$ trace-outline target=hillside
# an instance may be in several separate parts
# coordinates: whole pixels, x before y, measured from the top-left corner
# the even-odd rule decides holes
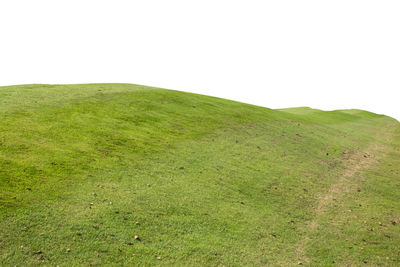
[[[89,84],[85,85],[28,85],[0,87],[0,266],[44,265],[55,266],[90,265],[168,265],[291,266],[300,264],[314,266],[356,266],[364,265],[400,266],[400,123],[392,118],[360,110],[324,111],[302,108],[274,110],[212,97],[156,88],[125,84]]]

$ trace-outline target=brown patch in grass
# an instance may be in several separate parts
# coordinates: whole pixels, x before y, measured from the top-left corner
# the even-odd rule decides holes
[[[315,212],[314,219],[307,224],[305,231],[310,231],[318,229],[319,225],[318,223],[320,215],[324,212],[325,208],[340,200],[343,194],[352,191],[356,192],[360,188],[358,183],[363,180],[363,176],[357,174],[362,170],[369,168],[372,165],[377,162],[376,155],[385,150],[384,146],[378,143],[373,143],[364,151],[360,151],[350,156],[347,152],[343,154],[343,159],[347,161],[346,168],[340,177],[331,185],[329,189],[318,197],[315,207]],[[304,263],[309,263],[310,261],[306,255],[306,245],[310,238],[306,235],[295,247],[295,252],[296,258]]]

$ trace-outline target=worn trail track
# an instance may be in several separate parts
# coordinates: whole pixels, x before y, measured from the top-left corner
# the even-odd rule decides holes
[[[303,230],[305,232],[320,231],[325,231],[319,224],[319,220],[326,210],[326,208],[336,203],[340,203],[341,197],[346,193],[353,192],[357,192],[360,182],[364,180],[363,171],[369,169],[375,165],[385,152],[385,146],[379,143],[375,142],[371,144],[364,150],[349,156],[343,154],[347,163],[344,171],[328,189],[318,197],[316,204],[315,203],[314,217],[306,226]],[[305,248],[311,237],[307,236],[299,241],[295,247],[295,255],[298,261],[297,264],[306,264],[310,262],[306,254]]]

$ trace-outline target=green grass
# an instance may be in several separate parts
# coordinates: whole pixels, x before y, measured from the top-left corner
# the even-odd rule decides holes
[[[90,84],[86,85],[28,85],[0,87],[0,266],[47,265],[51,266],[94,265],[167,265],[292,266],[300,263],[312,266],[358,266],[363,265],[400,266],[400,123],[391,118],[359,110],[327,112],[305,108],[274,110],[212,97],[129,84]]]

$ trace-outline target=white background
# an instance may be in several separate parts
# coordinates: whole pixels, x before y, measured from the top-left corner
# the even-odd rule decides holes
[[[35,83],[77,83],[110,82],[134,83],[206,94],[274,108],[305,106],[327,110],[349,108],[359,108],[400,118],[399,92],[400,88],[400,1],[300,0],[253,1],[215,0],[211,1],[169,0],[156,1],[88,0],[0,0],[0,85]]]

